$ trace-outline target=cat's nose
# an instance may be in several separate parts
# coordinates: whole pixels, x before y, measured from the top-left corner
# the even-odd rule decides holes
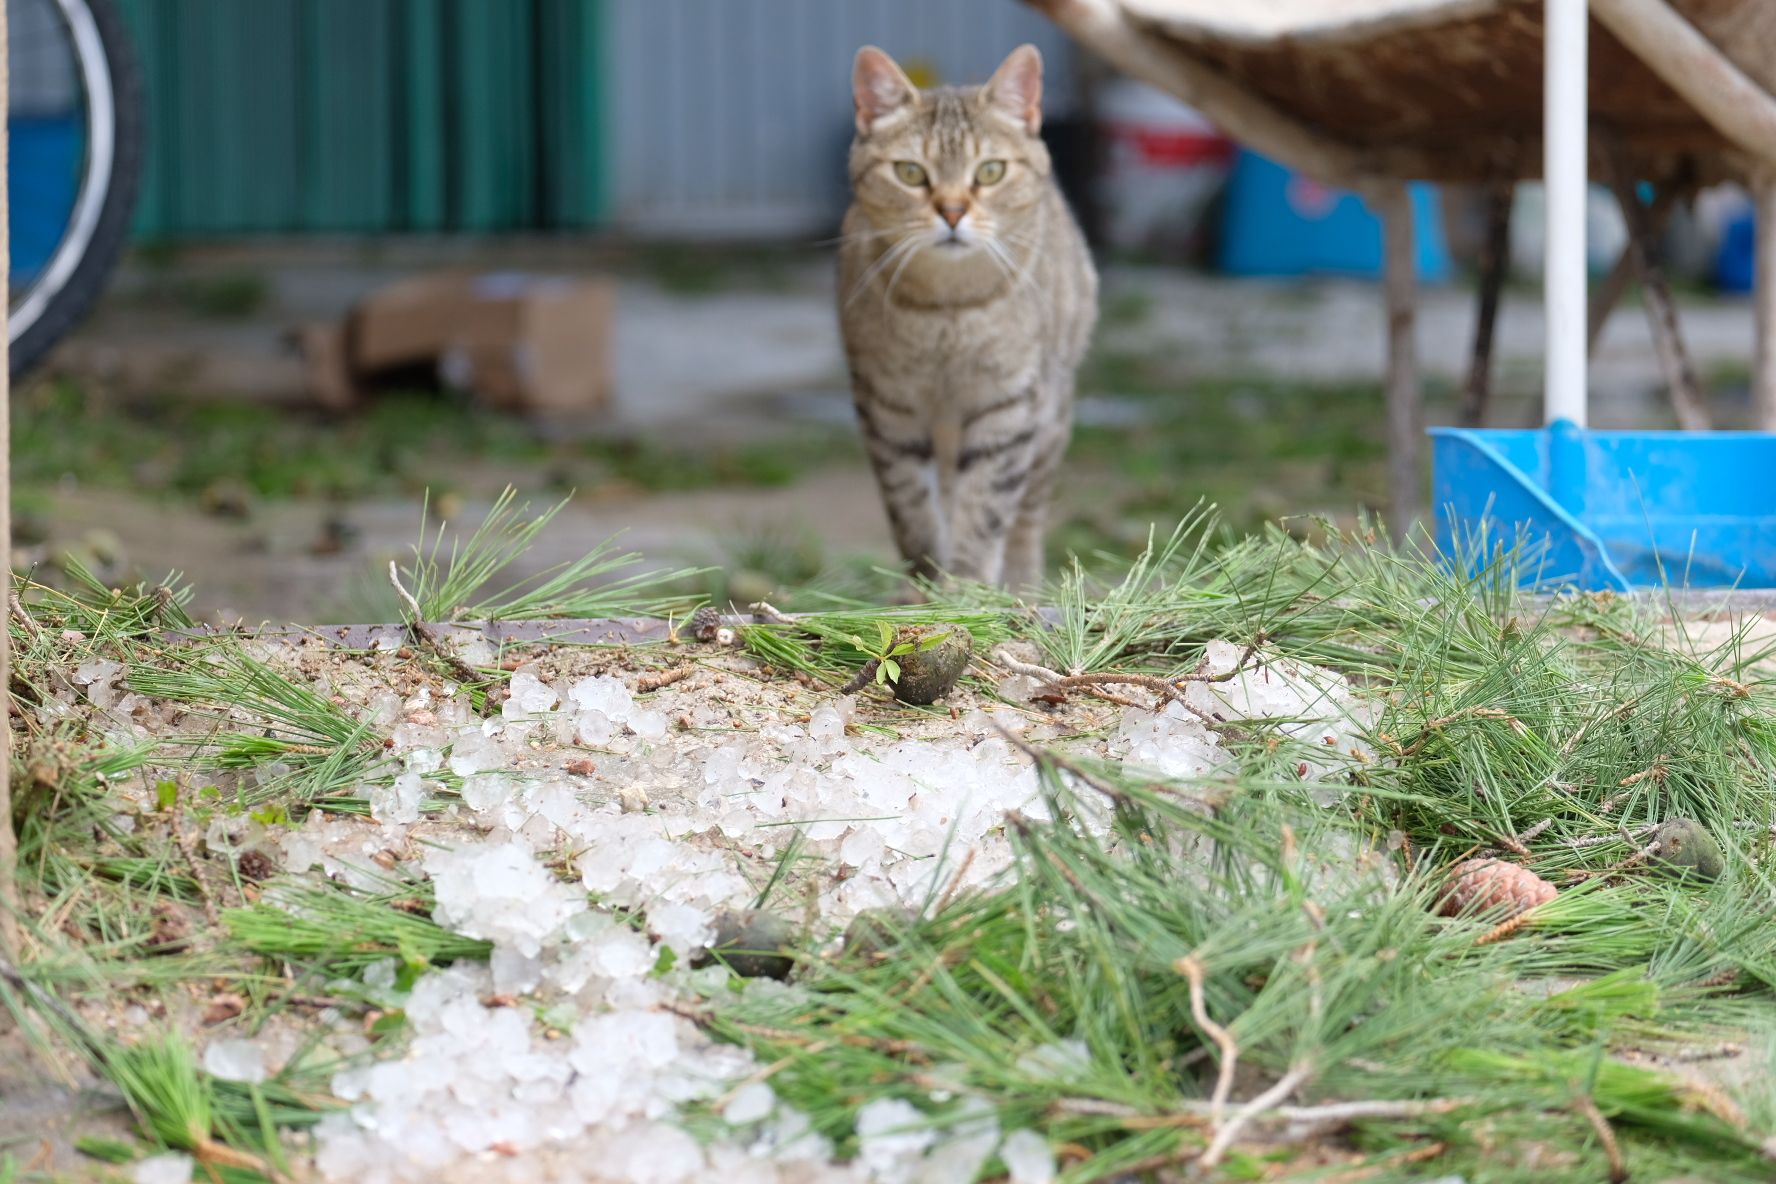
[[[940,216],[949,227],[956,228],[961,219],[967,214],[969,208],[967,202],[940,202],[937,207]]]

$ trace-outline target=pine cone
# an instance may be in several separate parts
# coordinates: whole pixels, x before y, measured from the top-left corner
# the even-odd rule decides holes
[[[722,622],[722,612],[713,605],[706,605],[699,608],[692,616],[686,630],[687,635],[699,641],[708,642],[716,640],[717,632]]]
[[[1527,868],[1498,859],[1483,858],[1464,861],[1450,869],[1448,881],[1440,894],[1437,911],[1443,916],[1456,916],[1466,913],[1505,910],[1507,916],[1515,917],[1556,898],[1557,888]]]

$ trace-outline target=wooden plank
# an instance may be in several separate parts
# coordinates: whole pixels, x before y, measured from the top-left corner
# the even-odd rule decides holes
[[[1701,114],[1719,132],[1756,159],[1776,162],[1776,99],[1736,67],[1710,40],[1662,0],[1590,0],[1590,13]]]

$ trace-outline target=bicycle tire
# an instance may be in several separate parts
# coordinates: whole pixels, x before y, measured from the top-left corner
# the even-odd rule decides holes
[[[127,241],[144,163],[145,132],[140,75],[120,13],[110,0],[57,0],[74,35],[76,63],[90,82],[97,71],[108,85],[112,111],[112,157],[103,189],[83,242],[64,238],[50,264],[51,278],[57,281],[34,308],[31,295],[9,317],[9,374],[15,380],[28,371],[89,312],[103,290]],[[79,231],[79,204],[72,217],[74,230]],[[54,275],[67,252],[63,276]],[[29,314],[14,321],[22,309]],[[82,201],[88,179],[83,177]]]

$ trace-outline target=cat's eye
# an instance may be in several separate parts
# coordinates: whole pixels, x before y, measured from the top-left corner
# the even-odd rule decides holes
[[[927,178],[926,170],[918,163],[910,161],[895,161],[893,167],[897,179],[909,186],[921,186],[926,184]]]
[[[990,186],[1000,181],[1004,177],[1006,170],[1006,162],[1002,160],[989,160],[982,163],[976,170],[975,179],[976,183],[983,186]]]

